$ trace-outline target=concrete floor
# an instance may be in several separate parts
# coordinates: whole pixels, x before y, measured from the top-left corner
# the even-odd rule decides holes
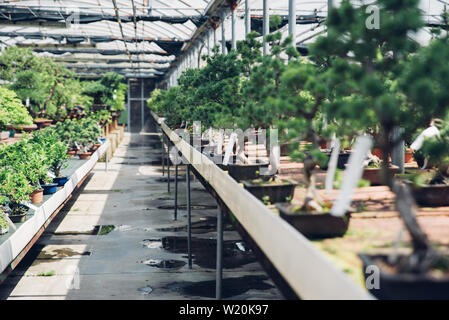
[[[167,193],[167,183],[159,180],[162,176],[160,161],[161,149],[159,136],[155,133],[126,135],[111,161],[106,174],[104,163],[98,163],[82,189],[67,204],[18,267],[0,287],[0,298],[5,299],[211,299],[215,295],[216,205],[215,201],[197,181],[192,182],[192,210],[194,263],[192,270],[187,267],[186,230],[186,210],[178,210],[178,221],[173,221],[173,182],[171,193]],[[223,297],[235,299],[282,299],[282,296],[231,225],[227,224],[225,228],[224,287]],[[185,204],[185,173],[183,168],[179,170],[183,182],[179,184],[179,204]],[[115,229],[106,235],[98,235],[98,226],[113,225]]]

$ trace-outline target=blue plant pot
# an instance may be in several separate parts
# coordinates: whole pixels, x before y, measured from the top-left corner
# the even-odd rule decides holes
[[[68,177],[57,177],[53,179],[53,182],[57,184],[59,185],[57,186],[64,186],[65,184],[69,179]]]
[[[14,138],[15,134],[15,131],[13,130],[11,130],[9,131],[10,135],[9,137],[12,138]]]
[[[44,195],[53,194],[57,192],[57,190],[58,184],[56,183],[53,184],[41,185],[44,191]]]
[[[106,142],[106,138],[99,138],[102,143],[104,144]]]

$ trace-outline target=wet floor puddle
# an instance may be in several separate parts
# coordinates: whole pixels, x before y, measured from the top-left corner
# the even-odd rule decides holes
[[[211,232],[217,232],[217,217],[208,217],[206,218],[201,218],[201,220],[197,222],[192,223],[192,234],[203,234]],[[182,226],[175,227],[159,228],[155,231],[164,232],[187,232],[187,224]],[[234,230],[232,224],[224,224],[224,231],[230,231]]]
[[[172,269],[177,270],[181,268],[186,265],[186,261],[176,260],[166,260],[152,259],[148,259],[140,262],[149,266],[162,269]]]
[[[265,282],[268,278],[265,276],[254,276],[247,276],[235,278],[225,278],[222,282],[222,298],[230,298],[244,293],[250,290],[268,290],[274,288],[273,286]],[[170,290],[175,291],[183,295],[192,296],[215,298],[216,294],[215,289],[215,279],[210,281],[192,282],[177,282],[166,285],[166,288]]]
[[[250,263],[256,262],[256,259],[252,252],[243,241],[224,241],[223,246],[223,267],[226,269],[234,269]],[[216,247],[217,243],[215,239],[208,239],[192,238],[192,254],[194,263],[202,268],[216,269]],[[162,249],[171,253],[182,254],[187,254],[187,237],[168,236],[160,239],[145,239],[140,243],[144,246],[151,249]]]

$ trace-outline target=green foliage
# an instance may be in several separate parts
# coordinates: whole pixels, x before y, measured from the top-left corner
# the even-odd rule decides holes
[[[106,110],[99,110],[95,112],[91,112],[88,116],[90,118],[95,120],[101,125],[105,125],[112,122],[112,116],[110,112]]]
[[[2,165],[0,168],[0,193],[3,197],[3,204],[6,196],[8,198],[13,210],[13,214],[20,214],[21,210],[19,204],[23,201],[28,201],[30,194],[33,190],[33,189],[24,173],[18,171],[13,168],[14,167]],[[4,152],[1,148],[0,153]]]
[[[88,108],[91,102],[89,98],[82,95],[81,84],[75,77],[74,73],[70,71],[63,65],[55,62],[49,58],[35,56],[31,49],[26,49],[15,47],[8,47],[0,57],[0,78],[9,81],[8,88],[16,92],[18,96],[23,102],[29,99],[30,103],[30,108],[29,110],[33,117],[46,117],[58,119],[65,117],[70,110],[77,105],[83,105]]]
[[[19,125],[32,125],[33,121],[31,117],[26,109],[22,104],[20,100],[14,92],[4,87],[0,87],[0,130],[5,130],[8,125],[16,126]]]
[[[91,97],[96,105],[102,104],[110,106],[110,111],[120,111],[125,109],[125,99],[127,88],[127,86],[124,82],[126,78],[114,72],[110,72],[105,74],[97,81],[88,81],[84,83],[84,89],[83,93]]]
[[[54,128],[49,127],[45,129],[37,131],[33,133],[33,137],[30,143],[36,144],[42,147],[46,152],[47,164],[56,177],[59,177],[61,174],[61,170],[67,167],[67,159],[69,158],[67,154],[67,144],[60,140],[60,137]]]

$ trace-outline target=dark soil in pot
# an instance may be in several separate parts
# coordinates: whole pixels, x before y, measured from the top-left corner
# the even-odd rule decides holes
[[[401,273],[397,273],[396,266],[389,263],[387,255],[370,255],[360,254],[359,256],[363,262],[363,268],[365,279],[373,275],[372,271],[366,272],[368,266],[377,266],[380,272],[379,275],[378,289],[368,289],[370,293],[379,299],[395,300],[399,300],[408,299],[406,300],[442,299],[446,300],[449,299],[449,271],[447,267],[442,270],[434,269],[429,273],[423,274]],[[405,259],[407,256],[399,256],[398,259]]]
[[[346,165],[352,152],[350,151],[344,151],[339,153],[337,164],[337,168],[343,170],[346,168]],[[322,167],[321,168],[321,169],[326,170],[328,169],[328,163],[326,163],[326,165]],[[331,152],[326,152],[327,155],[329,160],[327,161],[329,161],[331,156]]]
[[[364,168],[362,179],[370,181],[371,186],[372,185],[382,185],[382,168],[370,168],[366,167],[368,168]],[[397,173],[399,169],[397,166],[391,165],[389,168],[389,172],[391,176],[392,176]]]
[[[267,199],[270,203],[285,202],[293,198],[294,192],[297,182],[292,180],[277,180],[268,182],[261,180],[255,180],[251,181],[245,180],[242,182],[245,188],[257,198],[262,201],[268,197]]]
[[[343,236],[346,232],[349,226],[350,214],[348,213],[341,217],[336,217],[330,214],[326,213],[295,212],[292,210],[297,206],[289,203],[279,203],[275,205],[280,212],[280,216],[306,237],[310,239],[317,239],[339,237]]]

